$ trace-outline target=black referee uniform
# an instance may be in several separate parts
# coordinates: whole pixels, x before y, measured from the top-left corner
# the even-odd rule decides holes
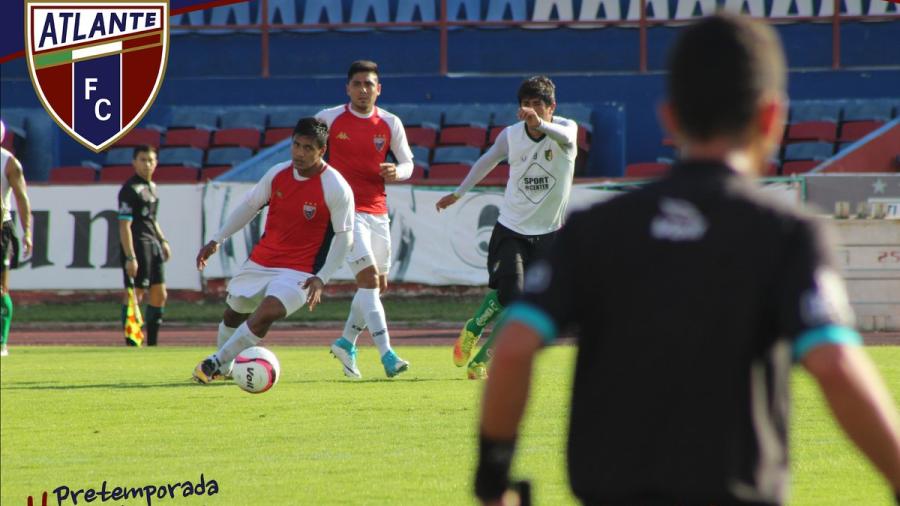
[[[161,244],[157,235],[156,218],[159,202],[157,194],[156,185],[135,175],[126,181],[121,188],[118,195],[119,212],[118,219],[131,221],[131,229],[135,254],[138,264],[137,274],[132,283],[125,270],[125,252],[120,249],[124,282],[126,288],[134,287],[146,289],[151,285],[164,283],[164,261]]]
[[[753,181],[718,163],[681,162],[662,180],[572,216],[557,238],[548,257],[535,263],[526,277],[524,300],[510,307],[507,320],[526,323],[549,343],[560,330],[575,329],[579,344],[571,412],[568,463],[572,491],[587,504],[717,504],[781,504],[788,483],[787,430],[791,363],[822,342],[858,342],[858,334],[846,328],[852,318],[842,283],[829,261],[829,249],[817,221],[764,195]]]

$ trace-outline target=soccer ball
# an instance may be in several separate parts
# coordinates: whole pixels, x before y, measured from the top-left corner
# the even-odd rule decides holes
[[[274,353],[267,349],[259,346],[255,346],[242,351],[235,359],[232,371],[232,378],[241,389],[247,392],[256,394],[265,392],[273,387],[277,382],[280,376],[280,364]]]

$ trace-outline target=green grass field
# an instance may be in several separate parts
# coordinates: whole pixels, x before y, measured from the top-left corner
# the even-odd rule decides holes
[[[366,381],[345,381],[336,362],[320,347],[272,347],[281,361],[283,376],[276,388],[262,395],[248,395],[229,382],[203,387],[187,381],[193,365],[210,350],[197,348],[132,349],[91,347],[15,347],[14,354],[0,362],[0,504],[25,505],[27,496],[50,491],[50,504],[56,504],[52,489],[64,485],[74,490],[99,487],[105,479],[109,487],[139,487],[189,481],[216,480],[218,495],[153,499],[153,504],[190,505],[473,504],[470,485],[475,453],[476,420],[482,383],[469,381],[450,362],[450,351],[443,347],[403,347],[400,351],[413,364],[410,372],[393,380],[385,380],[372,347],[362,348],[359,361]],[[843,437],[827,415],[817,390],[806,375],[797,371],[794,386],[792,505],[890,505],[886,486]],[[535,385],[515,467],[515,474],[532,478],[538,505],[572,504],[564,474],[564,440],[574,347],[555,347],[540,355]],[[868,348],[896,396],[900,398],[900,348]],[[103,504],[147,504],[141,499]]]

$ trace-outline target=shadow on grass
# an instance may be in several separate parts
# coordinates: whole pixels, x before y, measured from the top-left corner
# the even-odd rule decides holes
[[[217,382],[205,385],[199,385],[189,380],[182,382],[156,383],[130,383],[108,384],[77,384],[69,385],[56,383],[38,382],[24,382],[2,387],[0,391],[29,390],[61,390],[120,389],[175,388],[194,388],[198,389],[211,388],[231,387],[235,384],[229,381],[225,382]],[[323,384],[327,383],[338,384],[371,384],[397,382],[402,383],[467,381],[463,378],[411,378],[395,379],[381,378],[379,379],[347,380],[336,379],[322,380],[299,380],[281,381],[285,384]]]

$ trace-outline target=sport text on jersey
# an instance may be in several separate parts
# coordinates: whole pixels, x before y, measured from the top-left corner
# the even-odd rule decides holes
[[[95,152],[99,152],[123,136],[140,121],[154,100],[162,81],[168,54],[169,24],[169,0],[107,1],[77,1],[26,0],[26,59],[31,79],[42,105],[58,125],[77,141]]]

